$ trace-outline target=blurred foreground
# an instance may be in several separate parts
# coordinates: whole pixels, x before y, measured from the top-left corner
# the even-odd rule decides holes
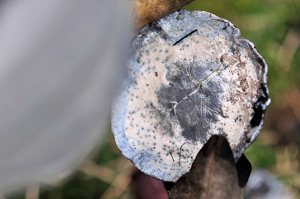
[[[269,66],[269,85],[272,102],[267,111],[264,128],[257,140],[245,153],[255,169],[266,169],[276,176],[280,180],[284,183],[296,198],[300,198],[300,100],[300,17],[299,13],[300,9],[300,0],[249,0],[245,1],[227,0],[214,0],[208,1],[200,0],[190,4],[186,9],[193,10],[206,10],[230,21],[240,29],[243,37],[253,42],[259,51],[265,58]],[[68,180],[66,184],[54,184],[48,189],[43,189],[44,185],[38,185],[27,188],[22,192],[16,195],[8,195],[2,198],[10,199],[20,199],[18,198],[35,199],[39,198],[46,199],[70,199],[79,198],[83,199],[116,198],[130,199],[135,198],[132,180],[131,176],[135,170],[130,162],[124,158],[116,147],[110,131],[109,133],[105,142],[94,158],[84,163],[80,170]],[[156,184],[152,184],[155,188]]]

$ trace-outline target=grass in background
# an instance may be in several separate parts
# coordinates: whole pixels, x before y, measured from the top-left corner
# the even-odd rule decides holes
[[[241,31],[243,37],[253,42],[259,51],[266,60],[269,66],[269,85],[272,102],[267,111],[264,128],[257,140],[246,152],[246,155],[251,162],[254,168],[263,168],[267,169],[284,181],[295,194],[300,198],[300,170],[299,163],[300,157],[299,153],[300,145],[300,96],[299,92],[300,78],[300,0],[197,0],[186,7],[189,10],[204,10],[213,13],[218,16],[227,19],[237,26]],[[67,183],[61,186],[37,193],[35,197],[30,197],[30,193],[20,194],[20,196],[6,197],[9,199],[23,198],[30,199],[40,198],[45,199],[66,199],[79,198],[83,199],[120,198],[126,199],[133,198],[130,188],[130,176],[132,172],[132,164],[122,156],[120,152],[115,145],[110,131],[109,135],[95,157],[87,162]]]
[[[272,102],[266,113],[265,124],[263,129],[258,139],[249,148],[245,153],[255,169],[262,168],[269,170],[289,186],[289,187],[300,199],[300,152],[300,96],[299,92],[300,80],[300,1],[298,0],[230,0],[213,0],[209,1],[197,0],[186,7],[189,10],[204,10],[213,13],[218,16],[227,19],[240,29],[243,37],[253,42],[262,56],[266,59],[269,69],[268,83]]]
[[[227,19],[240,29],[243,37],[253,42],[259,51],[267,61],[269,68],[269,84],[271,97],[274,103],[276,103],[276,98],[291,87],[299,85],[300,81],[298,77],[300,73],[300,69],[299,65],[300,61],[299,40],[300,20],[300,0],[247,0],[213,0],[207,1],[201,0],[197,0],[186,7],[189,10],[204,10],[215,14],[220,17]]]

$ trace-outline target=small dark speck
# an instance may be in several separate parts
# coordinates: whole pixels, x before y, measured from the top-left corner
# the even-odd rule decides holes
[[[156,71],[155,74],[156,78],[158,75],[158,73]]]

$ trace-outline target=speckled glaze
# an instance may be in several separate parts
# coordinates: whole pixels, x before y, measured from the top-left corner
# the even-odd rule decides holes
[[[176,181],[189,170],[198,152],[210,137],[214,134],[223,135],[228,139],[236,160],[241,156],[244,151],[255,139],[259,133],[262,126],[265,109],[270,102],[267,85],[267,66],[264,60],[259,54],[252,43],[240,37],[240,31],[228,21],[207,12],[181,10],[143,28],[133,42],[131,58],[128,63],[129,73],[120,93],[114,103],[112,115],[112,129],[118,146],[124,155],[132,161],[140,170],[149,175],[165,181]]]

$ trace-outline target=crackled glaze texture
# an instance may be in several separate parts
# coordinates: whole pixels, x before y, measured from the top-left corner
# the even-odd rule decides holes
[[[118,146],[126,157],[133,161],[136,167],[149,175],[165,181],[175,181],[189,170],[196,155],[212,134],[223,134],[229,141],[236,161],[244,151],[256,138],[262,126],[265,108],[270,103],[266,82],[267,66],[264,60],[259,54],[252,43],[240,37],[240,31],[227,21],[207,12],[181,10],[143,28],[133,42],[132,55],[128,63],[129,73],[121,91],[114,104],[112,118],[112,129]]]

